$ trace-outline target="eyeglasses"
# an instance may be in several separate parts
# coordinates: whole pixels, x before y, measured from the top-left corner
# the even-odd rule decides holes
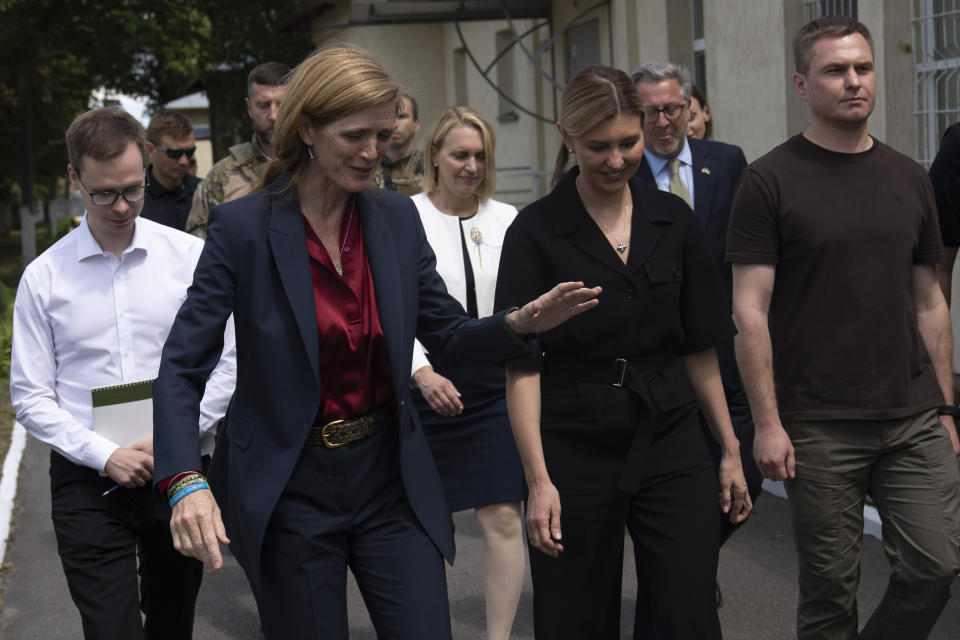
[[[658,119],[660,113],[663,113],[667,119],[673,119],[679,116],[688,103],[684,101],[684,103],[666,105],[659,108],[650,107],[645,109],[645,115],[647,119],[654,120]]]
[[[129,204],[141,201],[145,196],[146,188],[149,183],[147,175],[144,175],[144,184],[131,186],[125,189],[121,192],[115,191],[109,191],[91,192],[81,180],[78,172],[77,179],[87,192],[95,206],[112,206],[120,196]]]
[[[175,160],[178,159],[185,154],[189,160],[194,156],[196,150],[196,146],[185,148],[167,148],[152,142],[156,148],[164,152],[170,158]]]

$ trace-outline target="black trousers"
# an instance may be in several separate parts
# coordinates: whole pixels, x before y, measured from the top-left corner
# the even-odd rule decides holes
[[[353,572],[379,638],[395,640],[450,640],[451,634],[444,565],[441,554],[419,524],[407,500],[400,472],[396,423],[388,423],[385,431],[336,449],[319,446],[306,446],[268,524],[262,548],[260,611],[267,640],[348,640],[346,577],[348,567]]]
[[[115,484],[109,477],[101,477],[94,469],[74,464],[56,452],[52,452],[50,468],[53,522],[60,556],[71,595],[81,615],[84,637],[89,640],[190,639],[192,635],[195,603],[202,579],[202,563],[180,555],[173,547],[169,526],[171,512],[166,500],[150,485],[134,489],[121,488],[106,496],[101,494]]]
[[[530,546],[531,577],[533,582],[535,635],[538,640],[619,640],[624,528],[628,531],[634,546],[638,587],[633,638],[647,640],[714,640],[722,637],[715,602],[715,583],[718,559],[720,522],[715,472],[699,426],[695,419],[654,444],[652,455],[668,460],[681,453],[688,465],[656,464],[659,470],[646,477],[638,491],[631,493],[616,489],[586,493],[560,493],[564,551],[555,560]]]

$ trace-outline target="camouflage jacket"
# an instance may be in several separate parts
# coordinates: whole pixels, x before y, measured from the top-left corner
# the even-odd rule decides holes
[[[251,141],[234,146],[229,149],[229,155],[219,161],[211,168],[206,177],[195,192],[185,230],[205,240],[207,221],[210,209],[215,206],[238,198],[248,194],[259,180],[264,167],[269,160],[260,149],[255,133]]]
[[[380,164],[377,168],[374,179],[376,186],[386,189],[396,191],[411,196],[423,191],[422,184],[424,173],[424,153],[417,148],[409,157],[391,163],[386,157],[382,158]]]

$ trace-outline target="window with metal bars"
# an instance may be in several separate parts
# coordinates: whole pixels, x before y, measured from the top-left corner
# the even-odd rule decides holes
[[[804,0],[803,4],[805,20],[806,22],[827,16],[840,15],[857,19],[857,0]]]
[[[913,47],[915,63],[915,105],[914,110],[917,132],[915,159],[926,167],[932,162],[946,128],[960,119],[960,0],[911,0],[911,18],[913,29]]]

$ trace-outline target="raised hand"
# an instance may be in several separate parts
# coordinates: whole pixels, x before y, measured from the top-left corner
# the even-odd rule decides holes
[[[541,333],[558,326],[572,317],[595,307],[600,302],[597,298],[602,291],[601,287],[585,288],[583,282],[565,282],[557,285],[549,291],[507,315],[507,322],[514,331],[519,334]]]

